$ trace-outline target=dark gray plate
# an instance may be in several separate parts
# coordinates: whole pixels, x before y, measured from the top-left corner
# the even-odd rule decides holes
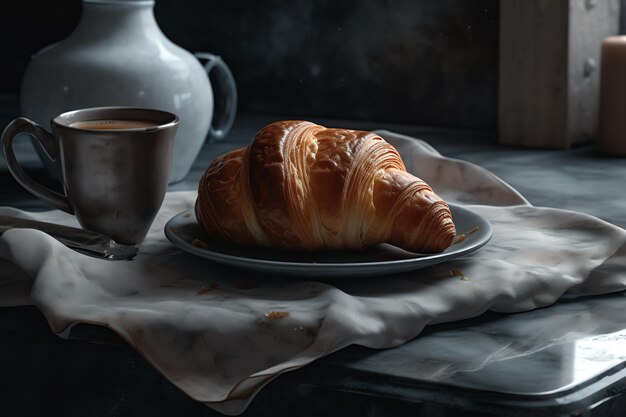
[[[467,234],[465,239],[454,244],[443,252],[435,254],[421,254],[409,252],[388,244],[380,244],[362,251],[335,251],[295,252],[261,248],[244,247],[211,240],[197,222],[193,210],[181,212],[168,221],[165,227],[165,234],[172,243],[183,250],[198,256],[233,266],[272,274],[291,275],[298,277],[360,277],[381,275],[412,271],[457,258],[477,250],[488,242],[492,234],[492,227],[486,219],[467,209],[454,205],[450,206],[457,233],[465,233],[477,228],[475,232]],[[203,249],[192,244],[193,239],[199,239],[207,245],[207,249]]]

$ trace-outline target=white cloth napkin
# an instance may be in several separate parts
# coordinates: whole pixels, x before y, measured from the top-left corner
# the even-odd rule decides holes
[[[0,306],[34,304],[44,313],[53,331],[64,337],[75,323],[91,323],[106,326],[119,334],[165,376],[188,395],[227,415],[241,414],[259,390],[279,374],[299,367],[353,343],[378,349],[396,346],[416,337],[426,325],[469,318],[490,310],[501,312],[523,311],[550,305],[565,293],[574,295],[597,294],[626,289],[626,231],[591,216],[569,211],[532,207],[521,195],[488,171],[468,163],[443,157],[434,148],[421,141],[384,131],[379,133],[400,150],[409,170],[426,181],[446,200],[465,206],[488,219],[495,229],[492,240],[475,254],[427,269],[390,277],[319,282],[294,278],[274,279],[220,265],[183,252],[167,242],[162,229],[167,220],[194,204],[195,192],[169,193],[138,256],[133,261],[105,261],[78,254],[40,231],[20,229],[9,230],[0,237]],[[62,212],[28,213],[5,207],[0,212],[77,226],[75,218]],[[265,313],[284,310],[290,315],[270,321]],[[468,280],[449,274],[452,269],[462,271]]]

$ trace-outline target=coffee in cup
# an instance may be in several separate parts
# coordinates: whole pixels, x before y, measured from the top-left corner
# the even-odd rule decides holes
[[[72,123],[70,127],[87,130],[117,130],[140,129],[144,129],[157,126],[160,124],[154,121],[138,120],[112,119],[107,119],[103,120],[96,120],[80,121]]]

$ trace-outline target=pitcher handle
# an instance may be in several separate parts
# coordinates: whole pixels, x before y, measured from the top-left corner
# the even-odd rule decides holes
[[[221,57],[210,53],[199,52],[194,54],[202,63],[208,75],[214,73],[214,79],[212,79],[212,88],[217,92],[214,96],[214,114],[208,137],[216,140],[220,140],[226,137],[232,128],[235,119],[237,107],[237,90],[235,80],[231,71]]]
[[[29,119],[21,117],[18,117],[8,124],[2,134],[2,145],[8,169],[19,184],[33,195],[51,204],[55,207],[68,213],[73,214],[72,210],[65,195],[61,195],[33,180],[23,170],[16,158],[13,147],[13,142],[18,134],[23,133],[30,135],[40,144],[47,157],[54,161],[58,156],[58,147],[54,136]]]

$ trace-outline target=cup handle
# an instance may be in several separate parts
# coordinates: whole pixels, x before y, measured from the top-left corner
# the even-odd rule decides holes
[[[30,178],[24,171],[17,160],[13,148],[13,142],[17,135],[21,133],[27,134],[35,138],[45,152],[47,157],[54,161],[58,156],[58,147],[54,136],[29,119],[18,117],[8,124],[2,134],[2,145],[8,169],[20,185],[35,196],[51,204],[55,207],[68,213],[73,214],[73,210],[70,206],[66,197],[53,191]]]
[[[226,137],[233,125],[235,119],[237,107],[237,90],[235,80],[232,73],[229,68],[220,56],[208,53],[199,52],[194,54],[202,63],[208,75],[214,74],[212,86],[217,92],[214,96],[215,107],[213,119],[211,127],[209,131],[209,138],[220,140]]]

